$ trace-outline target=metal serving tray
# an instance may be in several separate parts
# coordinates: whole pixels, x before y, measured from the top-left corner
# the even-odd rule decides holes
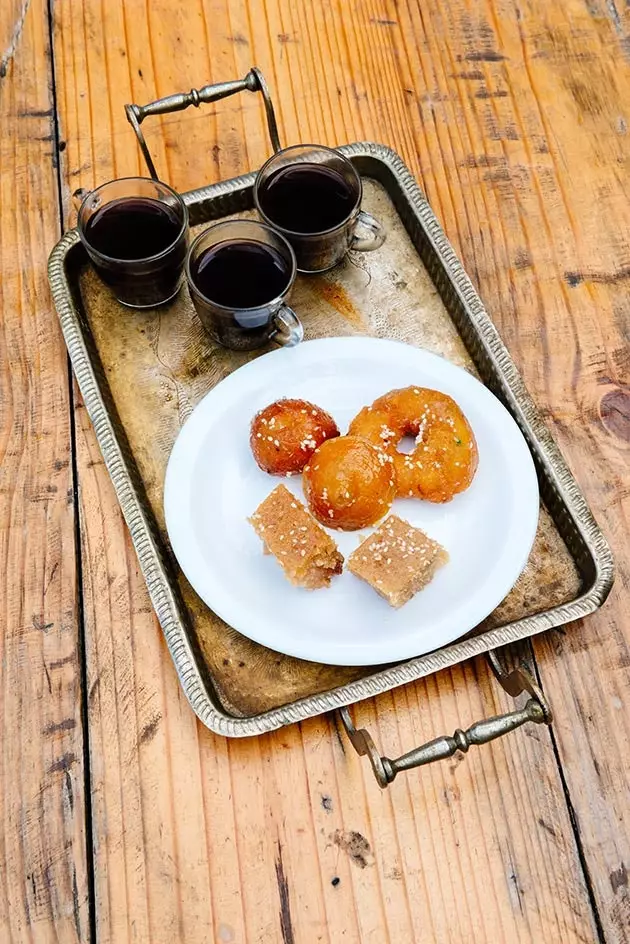
[[[364,180],[364,207],[384,222],[389,235],[383,248],[370,254],[350,254],[345,263],[325,275],[299,278],[292,299],[310,337],[361,334],[398,339],[439,353],[480,377],[509,409],[525,435],[537,466],[542,500],[539,530],[527,568],[505,601],[476,630],[449,646],[397,665],[356,668],[324,666],[284,657],[244,638],[209,611],[186,582],[170,550],[164,524],[162,494],[165,465],[180,426],[203,395],[229,373],[256,355],[222,350],[205,336],[185,288],[169,307],[147,313],[121,308],[91,269],[75,229],[66,234],[52,252],[49,267],[50,284],[73,368],[130,531],[150,594],[184,690],[196,714],[213,732],[232,737],[256,735],[378,694],[474,656],[590,614],[604,602],[614,579],[611,553],[575,481],[528,394],[507,351],[423,194],[397,153],[377,143],[356,143],[339,148],[355,165]],[[369,754],[378,780],[384,786],[401,770],[486,741],[529,720],[549,722],[551,716],[540,692],[520,669],[505,676],[494,658],[493,665],[505,689],[514,696],[526,690],[532,695],[525,708],[432,743],[394,762],[380,757],[366,732],[356,732],[346,709],[341,716],[357,750]],[[251,215],[254,173],[186,193],[193,228],[230,215]]]

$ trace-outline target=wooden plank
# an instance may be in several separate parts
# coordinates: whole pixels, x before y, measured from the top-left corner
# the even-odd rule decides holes
[[[628,58],[629,12],[618,18],[615,5],[601,3],[589,5],[573,4],[556,16],[543,18],[535,32],[527,21],[522,24],[522,43],[533,51],[526,64],[532,89],[540,103],[540,131],[549,141],[549,156],[540,185],[554,195],[547,217],[549,247],[559,277],[556,308],[541,315],[547,337],[558,337],[548,352],[540,345],[541,360],[555,365],[537,385],[537,395],[547,410],[555,433],[616,553],[617,582],[607,607],[581,627],[551,633],[537,643],[542,677],[556,707],[555,735],[606,941],[625,942],[630,932],[630,895],[626,870],[630,859],[630,832],[621,825],[628,815],[628,793],[624,759],[630,747],[630,708],[627,695],[630,663],[630,626],[627,615],[627,593],[630,582],[630,480],[628,458],[630,435],[630,363],[627,265],[630,212],[624,178],[630,155],[626,104],[630,77]]]
[[[81,701],[76,594],[73,491],[67,358],[48,290],[46,271],[47,254],[60,234],[55,162],[49,34],[46,2],[7,2],[0,4],[0,272],[0,573],[0,718],[0,939],[4,942],[75,942],[89,939]]]
[[[82,505],[95,830],[97,921],[102,940],[335,941],[433,940],[592,941],[599,935],[588,897],[593,895],[607,940],[623,940],[627,889],[627,840],[618,824],[628,812],[623,760],[629,726],[622,687],[627,667],[627,632],[618,595],[586,625],[535,643],[556,710],[556,737],[589,875],[586,887],[549,736],[544,730],[525,731],[456,762],[409,774],[382,794],[359,759],[344,749],[331,719],[318,719],[252,742],[223,742],[198,726],[180,694],[84,410],[77,410]],[[145,5],[86,2],[56,5],[56,62],[67,188],[137,171],[141,165],[121,105],[243,74],[256,61],[271,82],[284,141],[378,139],[397,147],[415,172],[462,257],[618,549],[623,583],[629,575],[621,506],[629,494],[622,464],[627,430],[627,315],[622,302],[627,268],[627,213],[622,174],[627,157],[625,36],[608,3],[472,2],[309,3],[284,0],[196,0],[183,6],[164,0]],[[181,189],[256,167],[268,152],[258,101],[250,95],[145,125],[162,176]],[[506,706],[481,663],[455,669],[362,706],[357,713],[392,753]]]

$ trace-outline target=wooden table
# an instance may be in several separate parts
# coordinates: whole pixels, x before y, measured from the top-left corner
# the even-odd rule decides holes
[[[630,270],[630,10],[621,0],[319,0],[2,0],[0,7],[0,563],[3,585],[0,597],[0,942],[301,943],[321,942],[618,942],[630,940],[629,754]],[[530,728],[448,763],[406,774],[384,793],[326,716],[251,741],[223,741],[200,726],[182,695],[80,397],[72,380],[46,281],[46,255],[72,217],[73,190],[144,170],[122,106],[241,75],[255,62],[273,87],[283,142],[378,140],[395,147],[410,165],[468,269],[616,552],[618,580],[606,607],[586,622],[536,637],[528,653],[556,713],[553,729]],[[161,176],[181,190],[258,167],[268,150],[259,99],[244,97],[146,124]],[[508,706],[479,660],[362,704],[356,715],[392,754]]]

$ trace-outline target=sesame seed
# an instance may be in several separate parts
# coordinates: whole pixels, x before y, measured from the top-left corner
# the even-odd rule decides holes
[[[296,508],[298,507],[296,503],[294,502],[292,502],[291,505],[292,508]]]
[[[306,553],[307,552],[303,549],[302,548],[301,552],[300,552],[302,557],[304,557]]]
[[[332,518],[334,517],[334,513],[333,509],[329,509],[328,511],[328,515],[331,519]]]
[[[303,532],[306,532],[307,530],[307,526],[301,526],[299,530]]]

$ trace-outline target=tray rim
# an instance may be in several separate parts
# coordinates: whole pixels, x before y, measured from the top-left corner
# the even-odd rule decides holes
[[[76,228],[67,232],[50,253],[48,273],[53,298],[75,376],[129,530],[152,601],[184,691],[197,717],[215,733],[231,737],[255,736],[382,693],[488,651],[591,614],[603,604],[614,582],[613,555],[580,489],[527,390],[518,371],[469,278],[414,177],[395,150],[375,142],[358,142],[338,148],[349,159],[367,158],[382,163],[394,177],[448,276],[489,358],[495,364],[497,380],[512,413],[545,468],[549,484],[562,501],[591,558],[595,576],[590,587],[573,600],[451,644],[443,648],[322,693],[311,695],[247,718],[229,714],[213,703],[189,639],[177,595],[173,590],[152,521],[126,464],[124,445],[117,439],[114,420],[108,411],[86,343],[67,270],[68,258],[80,242]],[[236,192],[254,184],[255,172],[183,193],[186,204],[192,207]]]

